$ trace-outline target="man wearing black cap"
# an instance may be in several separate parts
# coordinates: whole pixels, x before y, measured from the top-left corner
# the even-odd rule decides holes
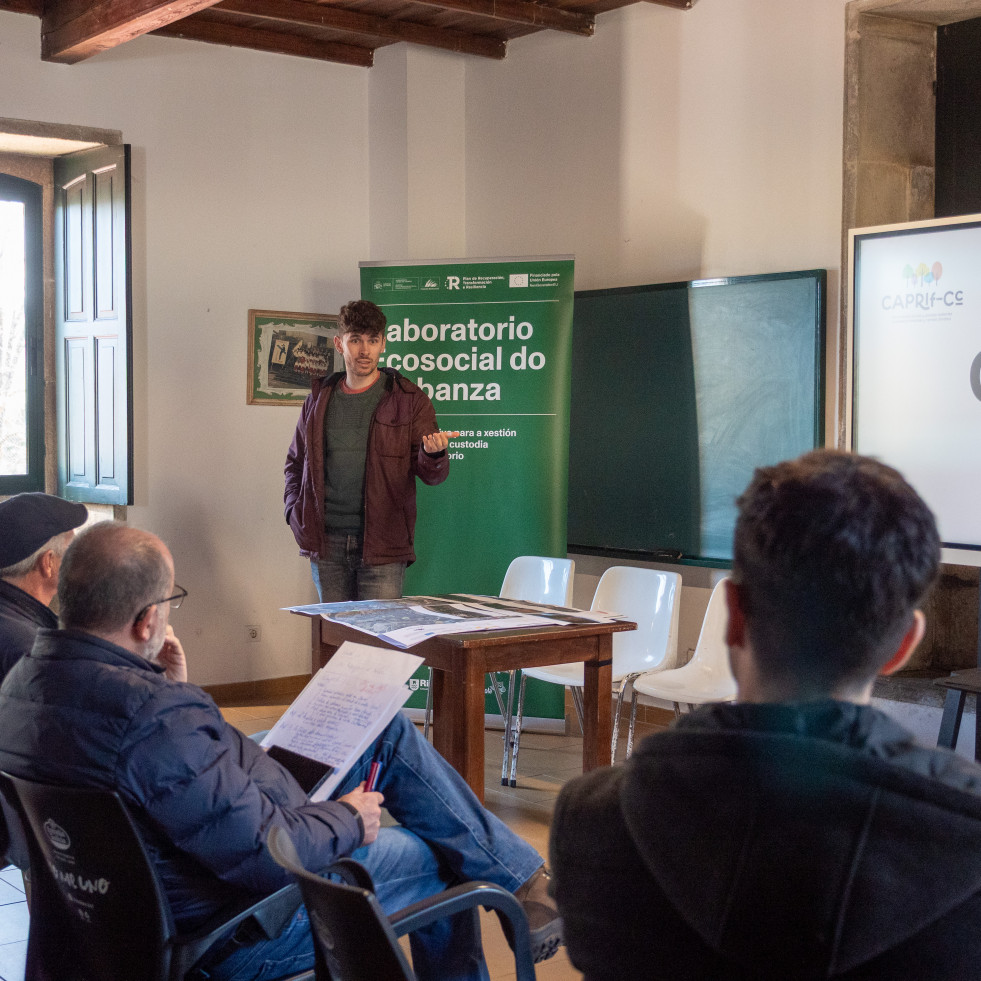
[[[31,651],[38,628],[57,628],[57,618],[49,606],[57,590],[61,558],[74,536],[74,529],[86,522],[87,510],[83,504],[70,502],[44,493],[22,493],[0,503],[0,681],[19,658]]]

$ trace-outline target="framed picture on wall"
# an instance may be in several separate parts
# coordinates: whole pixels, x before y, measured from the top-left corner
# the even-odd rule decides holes
[[[343,358],[334,350],[333,339],[337,332],[338,315],[271,311],[250,309],[248,313],[248,352],[247,405],[290,405],[301,403],[309,392],[311,377],[326,375],[335,370],[343,370]]]

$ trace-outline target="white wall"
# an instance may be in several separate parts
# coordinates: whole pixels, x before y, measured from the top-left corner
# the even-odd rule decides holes
[[[584,289],[839,265],[844,34],[844,0],[700,0],[687,12],[642,3],[600,16],[592,39],[544,33],[511,42],[505,62],[467,61],[467,237],[471,255],[575,253],[577,289]]]
[[[359,292],[357,262],[368,254],[367,70],[148,36],[73,67],[41,63],[39,19],[0,12],[0,116],[118,129],[133,147],[136,499],[128,520],[161,535],[174,552],[177,579],[191,594],[172,620],[188,651],[194,681],[213,683],[292,675],[309,670],[309,629],[306,621],[278,611],[282,605],[316,599],[308,572],[282,516],[282,466],[298,413],[293,407],[246,406],[246,336],[248,308],[333,312]],[[245,643],[245,623],[261,625],[261,643]]]
[[[504,63],[467,62],[467,240],[469,255],[575,254],[577,290],[812,268],[829,269],[828,365],[835,365],[840,247],[845,0],[700,0],[687,12],[642,3],[600,16],[592,39],[547,33],[512,42]],[[681,656],[694,647],[711,587],[721,574],[689,566],[676,566],[684,581],[679,641]],[[587,606],[602,570],[620,561],[577,556],[576,603]],[[834,433],[835,386],[830,378],[826,432]]]
[[[134,148],[137,501],[129,520],[162,535],[174,549],[178,580],[192,595],[173,619],[192,660],[194,680],[213,683],[297,674],[308,668],[307,623],[277,611],[282,604],[309,601],[314,593],[281,513],[282,462],[297,414],[293,408],[245,406],[246,312],[250,307],[332,313],[359,291],[358,259],[424,258],[416,248],[463,240],[469,256],[576,254],[578,289],[817,267],[830,269],[829,326],[834,334],[840,242],[844,0],[700,0],[688,13],[644,3],[599,16],[593,39],[545,33],[513,41],[503,63],[428,52],[424,58],[379,51],[378,68],[369,70],[162,38],[145,37],[76,66],[45,65],[39,58],[39,19],[0,12],[0,116],[119,129]],[[453,208],[419,208],[440,180],[451,190]],[[426,126],[425,104],[442,69],[449,88]],[[704,570],[689,574],[700,602],[711,582]],[[244,643],[244,624],[260,623],[262,643]],[[427,162],[440,165],[434,179],[410,170]]]

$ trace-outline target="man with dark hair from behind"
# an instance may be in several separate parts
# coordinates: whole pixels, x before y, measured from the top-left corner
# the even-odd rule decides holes
[[[925,631],[921,604],[939,569],[939,537],[931,511],[898,472],[874,460],[840,452],[820,451],[757,472],[738,504],[726,639],[739,701],[706,706],[682,716],[668,731],[647,737],[624,766],[595,771],[565,785],[554,813],[551,846],[555,893],[564,920],[570,958],[589,981],[816,979],[914,981],[981,978],[981,767],[946,750],[918,746],[904,729],[869,704],[874,678],[903,666]]]
[[[47,783],[114,789],[130,808],[162,880],[178,928],[189,931],[233,901],[271,893],[288,881],[288,875],[271,859],[265,844],[270,826],[284,827],[307,868],[321,869],[345,854],[362,861],[374,877],[382,907],[391,911],[467,879],[487,879],[513,891],[526,908],[538,959],[554,954],[562,933],[540,856],[481,806],[466,784],[400,713],[349,772],[331,800],[311,804],[288,772],[224,720],[212,699],[187,681],[185,654],[169,623],[170,609],[188,594],[175,583],[171,553],[155,535],[109,521],[82,533],[65,554],[59,587],[61,629],[41,631],[31,653],[15,665],[0,689],[0,770]],[[263,940],[249,924],[208,956],[195,977],[226,981],[267,981],[313,967],[314,958],[308,920],[302,909],[278,938]],[[487,974],[473,917],[465,912],[412,936],[413,966],[421,979],[486,981]],[[367,791],[364,780],[373,759],[382,763],[376,791]],[[69,977],[70,963],[45,964],[50,977]],[[382,802],[400,826],[379,829]],[[71,957],[71,950],[47,950],[44,957]]]

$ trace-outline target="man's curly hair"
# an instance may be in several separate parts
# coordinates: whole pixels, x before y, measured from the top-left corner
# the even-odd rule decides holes
[[[939,570],[940,540],[932,511],[898,471],[874,459],[844,452],[820,450],[774,466],[759,468],[739,500],[734,542],[733,580],[741,589],[750,642],[761,666],[773,675],[794,676],[824,689],[839,682],[864,682],[875,675],[895,651]]]
[[[385,314],[376,304],[366,300],[353,300],[341,308],[339,316],[338,334],[356,333],[375,336],[384,333],[387,322]]]

